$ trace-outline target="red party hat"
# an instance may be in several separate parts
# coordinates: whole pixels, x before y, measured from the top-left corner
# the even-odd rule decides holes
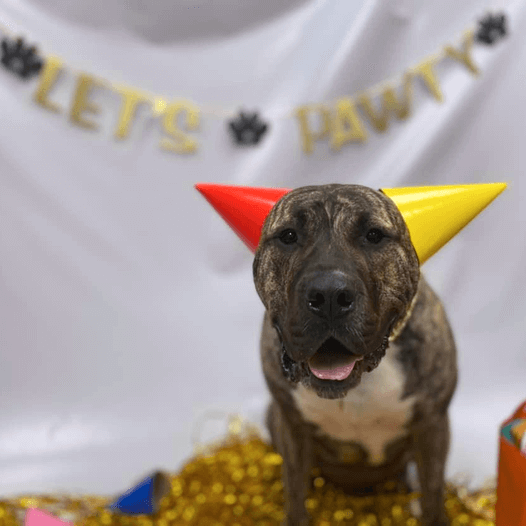
[[[195,186],[227,223],[254,253],[258,245],[263,224],[268,214],[277,201],[292,189],[276,188],[263,188],[201,183]]]

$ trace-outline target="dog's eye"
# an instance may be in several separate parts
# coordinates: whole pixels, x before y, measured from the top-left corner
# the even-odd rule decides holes
[[[288,245],[295,243],[297,240],[297,235],[295,231],[291,229],[285,229],[279,236],[280,241]]]
[[[367,233],[366,238],[370,243],[376,244],[378,243],[385,237],[383,233],[378,229],[373,228]]]

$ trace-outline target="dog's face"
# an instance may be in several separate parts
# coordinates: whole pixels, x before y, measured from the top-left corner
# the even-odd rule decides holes
[[[305,387],[313,389],[323,398],[340,398],[359,383],[362,375],[374,369],[384,355],[392,329],[406,314],[417,289],[419,274],[419,263],[403,218],[393,201],[382,193],[362,186],[333,184],[298,188],[288,193],[273,207],[264,224],[253,267],[256,289],[281,340],[281,359],[284,372],[291,380],[302,382]]]

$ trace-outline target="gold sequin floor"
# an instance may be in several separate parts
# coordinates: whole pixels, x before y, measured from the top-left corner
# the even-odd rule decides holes
[[[18,526],[23,524],[25,511],[31,507],[46,510],[60,518],[84,526],[253,526],[277,526],[283,517],[283,487],[280,479],[282,459],[272,448],[261,439],[256,429],[242,433],[230,433],[223,442],[211,446],[196,455],[182,467],[179,473],[170,476],[171,492],[162,499],[157,514],[127,516],[104,509],[117,497],[47,495],[18,497],[0,500],[0,526]],[[392,493],[393,484],[387,483],[381,493],[374,496],[361,497],[349,496],[330,485],[313,471],[314,487],[305,503],[313,519],[312,524],[318,526],[346,525],[353,526],[416,526],[421,523],[411,513],[411,503],[419,496],[415,493],[409,494]],[[496,494],[495,487],[470,493],[461,485],[448,484],[446,505],[452,526],[494,526]]]

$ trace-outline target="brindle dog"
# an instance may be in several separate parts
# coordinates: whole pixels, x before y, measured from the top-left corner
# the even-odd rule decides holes
[[[418,258],[402,215],[392,200],[381,192],[357,185],[332,184],[298,188],[285,195],[272,209],[265,222],[253,265],[255,287],[266,309],[261,342],[261,355],[264,375],[272,397],[267,416],[267,424],[274,447],[283,457],[283,480],[286,503],[286,526],[308,525],[309,519],[304,503],[312,481],[312,469],[317,467],[325,479],[353,494],[363,494],[377,490],[379,483],[395,479],[406,489],[408,463],[415,461],[422,494],[421,505],[422,523],[427,526],[449,525],[444,506],[444,475],[449,443],[448,407],[457,383],[456,350],[449,324],[440,301],[421,275]]]

